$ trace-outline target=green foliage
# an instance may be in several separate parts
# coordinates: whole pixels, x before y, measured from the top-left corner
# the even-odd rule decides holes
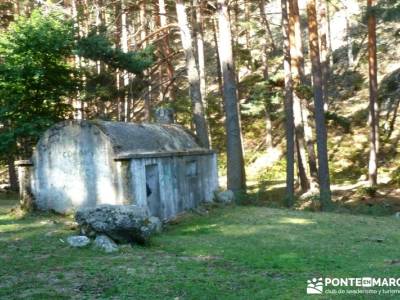
[[[249,102],[242,104],[242,114],[246,116],[258,116],[262,114],[267,108],[270,113],[272,113],[277,110],[277,105],[278,107],[282,100],[282,88],[280,79],[271,79],[267,81],[252,82],[254,81],[250,79],[251,87],[249,93]]]
[[[74,45],[74,38],[72,24],[56,13],[45,14],[38,10],[34,10],[29,18],[21,17],[14,23],[10,25],[9,29],[0,36],[0,100],[0,123],[2,127],[0,133],[0,154],[9,154],[16,150],[17,142],[26,145],[34,142],[41,133],[55,122],[65,118],[70,110],[70,106],[62,101],[63,97],[72,94],[77,86],[73,78],[74,71],[66,62],[66,58],[71,56]]]
[[[378,18],[382,19],[384,21],[396,21],[400,20],[400,2],[397,0],[381,0],[383,1],[379,1],[379,3],[375,9],[374,10],[374,11]]]
[[[400,167],[396,168],[391,174],[391,183],[398,185],[400,184]]]
[[[141,51],[124,53],[121,49],[114,48],[104,28],[100,27],[101,28],[95,28],[87,35],[89,36],[83,38],[78,41],[76,54],[83,57],[96,61],[101,61],[113,68],[125,70],[131,73],[140,74],[145,69],[151,66],[153,62],[153,57],[154,47],[150,46]]]
[[[327,111],[325,115],[326,115],[326,119],[332,123],[332,125],[341,127],[344,131],[345,133],[349,133],[351,130],[351,123],[349,119],[343,116],[341,116],[334,112],[328,111]]]
[[[357,194],[359,194],[361,196],[367,196],[372,197],[376,196],[377,192],[377,187],[373,186],[364,186],[366,187],[362,187],[357,190]]]

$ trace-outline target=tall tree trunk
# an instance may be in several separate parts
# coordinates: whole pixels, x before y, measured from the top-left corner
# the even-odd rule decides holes
[[[289,25],[287,0],[281,0],[282,18],[283,46],[284,60],[285,94],[285,100],[284,104],[285,108],[286,130],[286,200],[288,206],[292,206],[294,202],[294,132],[293,100],[293,85],[291,71],[290,40],[289,42]]]
[[[301,68],[300,58],[302,55],[296,45],[296,36],[295,32],[296,23],[295,14],[293,13],[293,0],[288,0],[289,4],[289,25],[288,27],[289,33],[291,66],[291,70],[293,81],[293,108],[295,132],[296,145],[297,159],[297,163],[301,187],[303,192],[307,191],[309,187],[309,181],[304,166],[307,160],[306,153],[306,146],[304,138],[304,131],[302,110],[300,97],[296,91],[296,89],[301,83],[301,79],[300,75],[302,71]]]
[[[121,0],[121,39],[120,44],[121,42],[121,48],[124,53],[128,53],[128,41],[127,18],[127,14],[126,9],[125,0]],[[129,86],[129,75],[127,71],[123,71],[123,83],[125,91],[124,96],[124,114],[125,118],[124,120],[125,122],[129,122],[131,113],[130,106],[131,108],[130,101],[130,97],[129,99],[130,94],[127,90]]]
[[[324,99],[324,107],[325,111],[328,111],[329,100],[328,97],[328,90],[329,68],[328,45],[327,39],[328,33],[327,10],[327,5],[326,0],[319,0],[319,10],[320,32],[320,45],[321,47],[320,52],[322,72],[323,87]]]
[[[9,155],[7,159],[8,169],[9,181],[10,189],[13,191],[17,191],[18,189],[18,179],[15,167],[14,161],[14,157],[10,156]]]
[[[196,17],[195,24],[194,29],[195,27],[195,32],[197,51],[197,58],[199,69],[200,82],[201,88],[201,93],[204,107],[207,108],[206,97],[206,81],[205,66],[204,45],[203,22],[203,12],[202,14],[203,0],[193,0],[193,6],[195,10]]]
[[[217,5],[219,28],[220,45],[219,50],[219,54],[221,63],[223,78],[223,94],[225,106],[226,119],[227,145],[227,184],[229,189],[235,192],[246,188],[246,187],[243,152],[241,135],[239,114],[237,92],[237,87],[235,77],[235,72],[233,60],[232,43],[232,38],[229,14],[226,0],[218,0]]]
[[[377,59],[376,36],[376,18],[374,10],[373,10],[376,4],[374,0],[367,0],[368,12],[368,42],[369,64],[369,89],[370,97],[369,110],[370,132],[370,144],[369,167],[369,184],[373,186],[377,185],[378,163],[377,157],[379,149],[378,150],[379,132],[378,133],[379,126],[379,121],[378,117],[379,111],[377,99],[377,93],[378,89],[377,82]]]
[[[290,23],[293,24],[296,53],[295,62],[292,66],[292,70],[294,75],[295,85],[297,84],[306,85],[306,81],[304,69],[304,61],[302,37],[298,0],[290,0],[289,4],[290,8]],[[310,179],[311,189],[316,189],[318,186],[318,176],[316,156],[315,151],[313,133],[310,116],[307,99],[301,99],[301,104],[304,132],[304,137],[306,145],[306,150],[308,157],[308,164],[310,172]]]
[[[327,141],[327,132],[325,118],[323,95],[323,90],[322,73],[319,53],[319,47],[318,28],[316,11],[315,0],[307,0],[308,29],[309,31],[309,42],[310,56],[312,67],[313,88],[314,94],[315,116],[317,139],[318,162],[320,193],[320,198],[322,209],[326,210],[330,209],[332,203],[331,198],[330,184],[328,160]]]
[[[193,52],[191,33],[188,24],[186,9],[183,0],[176,0],[176,7],[178,22],[180,29],[182,45],[185,53],[187,73],[188,73],[190,95],[192,103],[193,117],[197,136],[203,147],[209,148],[210,146],[208,131],[201,94],[200,79],[199,73]]]
[[[351,19],[352,13],[349,7],[348,6],[348,2],[347,4],[345,0],[344,4],[346,16],[346,30],[347,48],[348,66],[351,67],[354,65],[354,58],[353,54],[352,45],[353,43],[351,29],[352,31],[352,21]]]
[[[262,54],[263,74],[264,80],[268,80],[269,76],[268,67],[268,62],[269,46],[273,47],[269,44],[268,37],[264,34],[262,42]],[[259,7],[261,20],[261,27],[265,29],[266,31],[268,22],[265,11],[265,0],[261,0],[259,3]]]
[[[165,97],[167,95],[168,98],[174,100],[175,96],[174,91],[175,90],[173,82],[174,80],[174,68],[172,64],[170,59],[167,59],[166,64],[167,62],[167,74],[169,82],[169,87],[167,91],[164,92],[167,94],[163,96]],[[165,4],[165,0],[158,0],[159,11],[160,19],[160,27],[164,27],[166,26],[168,21],[167,18],[166,8]],[[169,31],[167,31],[168,35],[167,33],[162,40],[163,50],[164,56],[169,58],[171,54],[171,50],[169,40]]]
[[[215,50],[217,65],[217,76],[219,91],[221,95],[221,98],[223,95],[223,89],[222,74],[222,70],[220,61],[219,50],[219,46],[217,34],[216,22],[214,18],[212,19],[213,37],[215,46]],[[223,104],[222,103],[220,111],[223,112],[224,110]]]
[[[148,1],[142,0],[140,3],[139,11],[139,15],[141,27],[141,31],[140,35],[141,41],[144,41],[142,44],[144,47],[148,44],[145,40],[147,35],[147,25],[148,27],[146,16],[146,2]],[[150,115],[151,107],[150,103],[151,93],[151,84],[148,84],[148,91],[145,93],[144,98],[144,114],[143,118],[146,122],[150,121]],[[150,81],[150,79],[149,72],[146,70],[143,72],[146,79]]]
[[[79,98],[81,98],[80,92],[78,89],[76,99],[72,100],[74,101],[73,105],[74,109],[74,118],[77,119],[82,119],[83,117],[83,101]],[[79,25],[78,10],[76,0],[72,0],[71,3],[71,13],[74,27],[80,38],[80,30]],[[81,68],[81,60],[79,56],[75,54],[74,58],[75,66],[77,69]],[[19,2],[18,0],[17,3]]]
[[[268,65],[269,63],[268,59],[269,51],[270,46],[272,49],[273,40],[269,44],[268,38],[264,34],[262,49],[263,78],[267,82],[269,79],[269,67]],[[266,149],[267,151],[273,148],[272,128],[272,124],[270,107],[269,103],[265,103],[265,114],[266,136]],[[266,30],[268,26],[268,22],[265,11],[265,0],[261,0],[259,3],[259,7],[261,19],[261,24]]]

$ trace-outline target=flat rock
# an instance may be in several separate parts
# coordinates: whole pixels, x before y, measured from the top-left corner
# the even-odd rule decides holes
[[[84,247],[90,244],[90,240],[88,237],[83,235],[78,235],[80,236],[71,236],[67,238],[67,243],[72,247],[79,248]]]
[[[161,223],[159,219],[155,217],[149,217],[146,211],[134,205],[101,205],[91,208],[84,208],[77,211],[75,215],[75,218],[79,226],[81,233],[89,236],[106,235],[118,243],[128,243],[135,242],[140,244],[144,244],[148,242],[151,235],[155,234],[161,230]]]
[[[100,235],[95,238],[94,243],[95,247],[100,249],[107,253],[117,252],[119,249],[117,244],[111,239],[108,236],[104,235]]]

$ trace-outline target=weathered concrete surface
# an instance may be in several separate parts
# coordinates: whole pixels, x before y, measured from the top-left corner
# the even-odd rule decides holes
[[[36,207],[43,210],[52,210],[62,213],[68,213],[82,207],[92,207],[103,204],[124,205],[136,205],[163,220],[173,217],[181,211],[195,207],[202,201],[212,201],[214,192],[218,187],[216,154],[200,147],[190,133],[178,125],[142,124],[95,121],[75,121],[64,121],[47,130],[39,142],[32,158],[33,167],[29,188],[35,200]]]
[[[151,236],[157,232],[159,228],[159,219],[154,217],[149,217],[145,211],[139,207],[130,205],[103,205],[91,208],[84,208],[77,211],[75,215],[75,219],[79,225],[82,234],[90,236],[105,234],[117,242],[123,243],[128,242],[134,242],[142,244],[147,243]]]

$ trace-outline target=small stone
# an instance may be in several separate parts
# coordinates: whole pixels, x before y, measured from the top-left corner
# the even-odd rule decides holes
[[[115,252],[119,250],[118,245],[111,239],[108,236],[104,235],[98,235],[94,241],[95,247],[99,248],[104,251],[104,252],[109,253]]]
[[[400,219],[400,212],[396,212],[394,215],[394,217]]]
[[[233,202],[235,198],[235,197],[234,193],[230,190],[226,190],[228,191],[219,192],[216,194],[216,198],[217,202],[223,203],[227,204]]]
[[[90,244],[90,240],[88,237],[84,236],[71,236],[67,238],[67,241],[70,246],[73,247],[79,248],[84,247]]]

